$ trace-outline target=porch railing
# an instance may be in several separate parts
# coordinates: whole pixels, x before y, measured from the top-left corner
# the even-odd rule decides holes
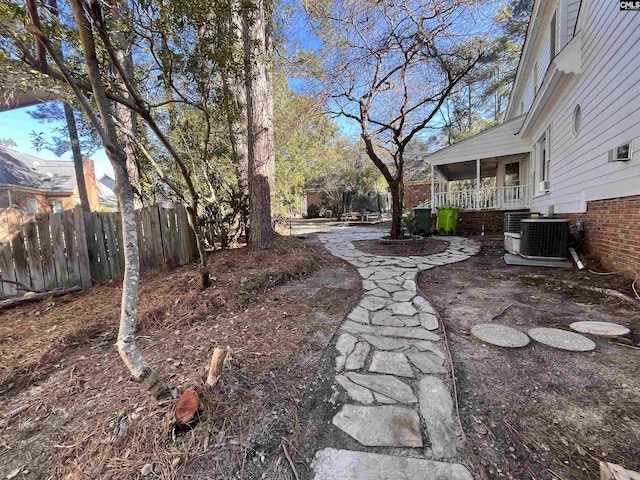
[[[504,210],[525,208],[529,207],[531,189],[529,185],[520,185],[495,188],[484,188],[479,191],[474,189],[463,190],[435,193],[432,203],[434,207],[451,205],[459,207],[464,210],[485,210],[489,209]]]

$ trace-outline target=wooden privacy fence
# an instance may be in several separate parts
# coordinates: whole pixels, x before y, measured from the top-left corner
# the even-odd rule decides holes
[[[94,280],[103,282],[122,279],[124,271],[124,256],[120,216],[120,212],[99,212],[85,213],[78,207],[72,210],[26,216],[19,209],[10,208],[0,211],[0,274],[3,279],[21,283],[30,289],[39,291],[74,286],[89,287]],[[141,274],[154,273],[189,263],[197,253],[195,239],[190,228],[185,208],[180,205],[173,209],[151,206],[135,211],[139,243]],[[15,283],[0,282],[0,296],[16,296],[22,292]]]

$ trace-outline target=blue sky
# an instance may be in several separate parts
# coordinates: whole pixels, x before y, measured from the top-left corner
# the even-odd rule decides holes
[[[18,146],[9,148],[47,160],[72,160],[71,152],[59,157],[47,150],[36,151],[33,147],[30,135],[31,131],[42,132],[47,132],[52,129],[52,124],[45,124],[33,119],[26,112],[34,107],[29,107],[0,113],[0,139],[9,139],[14,141]],[[100,149],[93,155],[89,157],[94,160],[96,172],[98,178],[104,174],[113,175],[113,171],[109,161],[103,149]]]

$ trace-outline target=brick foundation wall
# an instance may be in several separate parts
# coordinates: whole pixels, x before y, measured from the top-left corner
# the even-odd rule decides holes
[[[631,278],[635,278],[636,273],[640,273],[640,195],[587,202],[587,213],[572,215],[558,215],[569,219],[574,223],[578,220],[584,221],[585,229],[585,244],[581,251],[590,258],[598,262],[605,270],[622,272]]]
[[[491,210],[485,211],[464,211],[460,213],[458,228],[461,232],[477,233],[481,232],[483,223],[485,233],[490,234],[488,233],[502,234],[504,226],[504,214],[511,212],[529,212],[528,208],[523,210],[501,211],[495,211]]]

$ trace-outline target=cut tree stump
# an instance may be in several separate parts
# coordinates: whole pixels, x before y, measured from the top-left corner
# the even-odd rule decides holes
[[[616,464],[600,461],[600,480],[640,480],[640,473],[634,471],[628,470],[621,466]]]
[[[176,409],[175,416],[176,424],[182,426],[187,425],[195,419],[199,408],[199,398],[197,393],[193,390],[187,390],[180,395]]]
[[[216,346],[213,353],[209,370],[208,376],[206,380],[206,386],[210,389],[217,384],[222,375],[222,372],[225,358],[226,358],[228,353],[228,349],[224,349]]]

